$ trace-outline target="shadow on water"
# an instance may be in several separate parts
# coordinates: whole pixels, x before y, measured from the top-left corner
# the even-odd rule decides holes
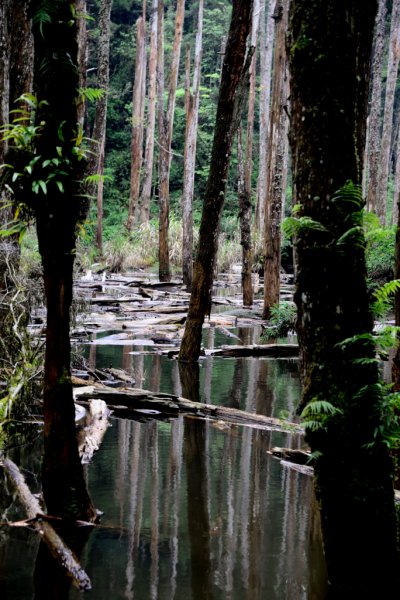
[[[82,550],[81,562],[92,581],[91,597],[101,600],[139,599],[144,600],[265,600],[319,600],[325,596],[326,581],[318,515],[313,495],[312,478],[284,467],[267,452],[274,446],[301,447],[303,442],[298,434],[273,432],[181,416],[168,422],[139,422],[113,418],[100,448],[87,471],[87,484],[96,506],[104,512],[100,526],[94,529]],[[100,367],[105,353],[113,358],[113,367],[122,366],[134,376],[140,387],[174,393],[192,399],[237,407],[247,411],[276,416],[295,414],[300,391],[297,361],[243,358],[239,359],[206,358],[193,368],[183,367],[161,355],[131,355],[129,347],[108,348],[98,345],[94,359]],[[34,533],[0,527],[0,595],[8,599],[35,599],[34,567],[39,545]],[[83,594],[65,587],[63,595],[42,597],[81,599]],[[23,577],[14,576],[23,555]],[[15,546],[19,553],[10,551]]]

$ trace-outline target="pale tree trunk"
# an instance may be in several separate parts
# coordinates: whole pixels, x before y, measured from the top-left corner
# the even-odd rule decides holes
[[[387,191],[390,168],[391,144],[393,125],[393,113],[395,94],[400,56],[400,2],[393,2],[389,48],[385,102],[381,147],[378,189],[378,194],[379,202],[377,208],[377,213],[380,219],[382,225],[386,224]]]
[[[247,52],[247,42],[251,28],[253,3],[246,0],[237,0],[233,2],[232,18],[226,48],[222,73],[209,175],[206,188],[200,229],[199,246],[194,269],[193,284],[185,330],[178,359],[185,361],[196,361],[200,354],[202,325],[205,317],[211,310],[211,294],[214,268],[218,244],[218,234],[220,219],[225,198],[226,184],[234,135],[237,128],[252,56],[252,52]]]
[[[175,32],[170,73],[167,110],[164,110],[164,55],[163,32],[163,10],[164,4],[163,0],[159,0],[158,9],[158,45],[157,54],[158,104],[159,152],[159,275],[160,281],[170,281],[169,247],[168,242],[169,220],[169,181],[171,154],[171,145],[175,105],[175,101],[183,28],[185,0],[178,0],[177,4],[175,22]]]
[[[252,269],[253,256],[251,238],[252,204],[252,160],[254,125],[255,99],[256,85],[256,53],[254,49],[252,60],[250,67],[250,81],[247,118],[246,145],[246,154],[244,174],[244,185],[241,193],[239,193],[239,213],[241,233],[242,257],[242,271],[241,275],[243,299],[244,306],[251,306],[253,302]],[[256,50],[260,18],[260,0],[254,0],[251,41],[251,45]]]
[[[375,23],[374,46],[371,74],[371,96],[368,123],[365,170],[368,178],[367,187],[367,207],[369,211],[376,212],[378,203],[377,198],[377,192],[379,165],[381,134],[382,72],[385,53],[385,41],[386,5],[386,0],[379,0],[377,17]]]
[[[266,190],[268,163],[267,151],[269,132],[269,124],[271,89],[272,69],[272,63],[275,29],[273,16],[275,9],[276,0],[269,0],[268,11],[264,2],[261,3],[260,50],[260,88],[259,111],[259,172],[257,188],[257,196],[255,214],[255,228],[259,235],[263,237],[264,227],[264,209]]]
[[[98,167],[98,175],[100,176],[97,188],[97,212],[96,235],[96,246],[98,249],[100,254],[102,253],[103,243],[103,202],[104,180],[104,170],[105,148],[105,139],[103,139],[101,143],[101,147],[100,151]]]
[[[143,129],[144,107],[144,84],[146,73],[145,21],[143,17],[139,17],[137,21],[136,50],[136,58],[135,77],[133,89],[132,112],[131,164],[129,205],[128,208],[128,217],[126,227],[129,234],[131,232],[139,197],[140,181],[143,153]]]
[[[275,18],[276,25],[272,99],[270,118],[268,151],[269,155],[265,203],[264,258],[264,298],[263,319],[269,319],[272,305],[279,303],[280,281],[281,236],[282,207],[284,202],[287,162],[286,156],[288,149],[287,139],[288,129],[288,112],[287,108],[289,92],[288,85],[287,59],[285,42],[288,20],[289,0],[277,0]]]
[[[103,91],[103,95],[96,103],[95,117],[92,135],[92,150],[94,153],[90,159],[89,168],[89,174],[99,174],[101,178],[104,174],[100,172],[101,164],[101,155],[102,149],[105,146],[107,108],[107,99],[109,84],[109,64],[110,42],[110,17],[112,4],[112,0],[101,0],[100,9],[99,25],[98,58],[98,78],[97,80],[98,88]],[[96,239],[101,241],[102,235],[99,230],[102,226],[103,200],[102,192],[98,188],[97,199],[98,215]],[[97,244],[97,248],[100,255],[102,254],[102,247]]]
[[[143,180],[140,201],[140,221],[143,223],[149,223],[150,201],[151,196],[154,154],[154,140],[155,128],[156,106],[156,91],[157,43],[157,8],[158,0],[152,0],[150,34],[150,48],[149,65],[148,104],[145,151]]]
[[[186,92],[185,96],[186,118],[184,161],[183,187],[182,198],[182,210],[183,246],[182,251],[183,261],[182,266],[183,282],[189,292],[191,289],[193,270],[192,258],[193,246],[193,222],[192,209],[194,190],[194,183],[196,152],[198,118],[199,106],[202,46],[203,14],[204,0],[199,0],[198,15],[198,23],[196,36],[193,81],[193,92],[190,91],[190,52],[188,55],[186,70]]]
[[[395,174],[393,203],[392,220],[392,224],[398,223],[399,217],[399,212],[400,190],[400,124],[398,128],[396,144]]]

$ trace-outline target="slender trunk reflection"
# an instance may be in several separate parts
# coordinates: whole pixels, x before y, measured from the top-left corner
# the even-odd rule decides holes
[[[186,466],[187,490],[187,504],[188,526],[190,544],[191,566],[191,587],[193,600],[209,600],[213,599],[212,590],[212,574],[210,532],[209,497],[209,475],[207,465],[207,423],[198,420],[186,418],[184,430],[184,455]],[[180,362],[179,367],[183,396],[193,401],[199,401],[199,363],[191,363],[185,364]]]

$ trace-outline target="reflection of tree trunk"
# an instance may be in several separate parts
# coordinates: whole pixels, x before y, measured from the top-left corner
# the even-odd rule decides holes
[[[245,359],[241,358],[236,358],[235,363],[233,377],[230,391],[228,395],[228,406],[234,408],[240,409],[240,405],[241,395],[243,387],[243,367]]]
[[[270,364],[268,360],[264,359],[259,361],[259,368],[256,393],[256,405],[255,410],[256,414],[260,414],[268,417],[272,416],[275,397],[273,386],[269,380],[269,376],[271,375]]]
[[[149,388],[151,391],[158,392],[160,388],[161,372],[161,355],[154,355],[152,363],[152,369],[151,374],[149,380]]]
[[[184,454],[186,464],[188,527],[190,543],[191,569],[191,587],[193,600],[211,600],[213,596],[212,591],[212,574],[210,532],[210,519],[208,506],[209,483],[206,456],[206,427],[204,423],[199,421],[185,419]]]
[[[151,473],[152,477],[151,482],[151,559],[150,582],[150,596],[151,600],[157,600],[158,596],[159,568],[159,554],[158,550],[159,536],[159,475],[158,452],[158,435],[157,422],[153,422],[147,426],[150,428],[150,457]]]
[[[130,485],[129,486],[129,496],[128,503],[129,507],[128,520],[128,557],[126,569],[126,577],[127,581],[126,585],[125,596],[128,600],[133,600],[134,596],[134,587],[133,589],[135,575],[134,566],[136,554],[135,539],[135,529],[137,512],[138,496],[138,489],[140,477],[139,467],[141,431],[141,423],[129,423],[133,442],[132,450],[129,453],[131,462],[131,466],[129,476]],[[129,456],[125,456],[123,460],[127,462]]]

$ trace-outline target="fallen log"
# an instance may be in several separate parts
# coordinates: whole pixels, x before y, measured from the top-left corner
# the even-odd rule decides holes
[[[122,411],[125,417],[136,418],[135,411],[144,413],[149,410],[157,411],[164,416],[176,417],[180,414],[187,414],[201,418],[207,418],[216,421],[226,421],[238,425],[285,432],[289,431],[302,434],[303,430],[300,425],[261,415],[246,412],[238,409],[195,402],[171,394],[157,393],[137,388],[114,389],[98,385],[74,390],[74,396],[77,403],[81,400],[98,399],[104,400],[112,410],[117,409]]]
[[[99,448],[105,434],[109,425],[109,418],[110,412],[107,407],[105,402],[101,400],[95,400],[90,403],[89,407],[90,421],[88,425],[84,427],[78,436],[78,449],[82,464],[89,464],[94,454]]]
[[[76,556],[47,521],[37,518],[42,512],[39,502],[30,491],[25,481],[23,476],[16,465],[10,459],[4,458],[0,464],[4,468],[7,478],[17,493],[19,500],[27,515],[30,524],[46,544],[50,552],[71,580],[74,586],[80,590],[91,590],[91,582],[88,576],[81,566]]]
[[[274,447],[270,452],[272,455],[299,465],[306,465],[311,466],[313,461],[311,453],[303,450],[286,448]]]
[[[205,350],[206,355],[212,356],[229,357],[235,357],[258,356],[266,357],[270,356],[276,358],[283,357],[287,358],[299,356],[299,346],[296,344],[266,344],[264,345],[250,345],[246,346],[238,345],[222,346],[221,348],[210,350]]]

